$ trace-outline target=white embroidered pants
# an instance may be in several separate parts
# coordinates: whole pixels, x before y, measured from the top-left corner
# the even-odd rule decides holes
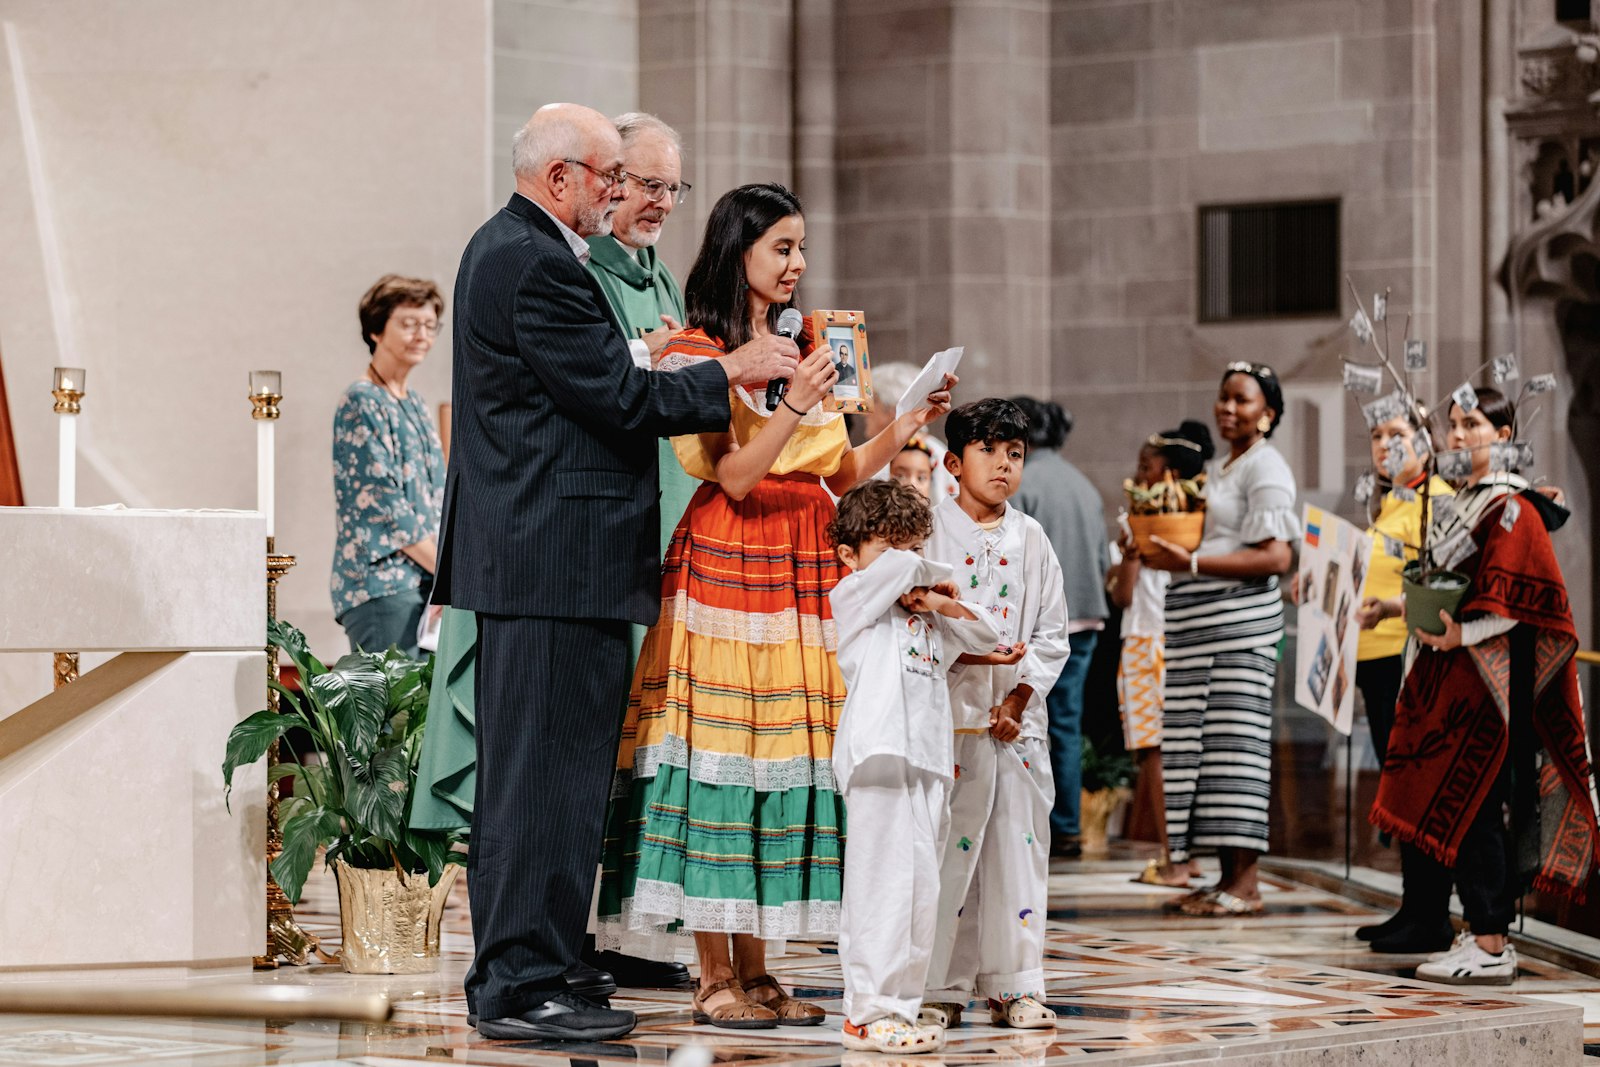
[[[948,820],[948,786],[943,780],[890,755],[870,758],[853,771],[845,796],[848,821],[839,946],[845,985],[844,1006],[847,1019],[859,1025],[893,1014],[914,1020],[920,1009],[934,937],[940,886],[940,867]]]
[[[996,1000],[1027,994],[1042,998],[1044,985],[1042,963],[1048,892],[1049,826],[1054,790],[1046,742],[1033,738],[1004,744],[985,734],[957,734],[955,747],[958,776],[952,788],[949,833],[942,866],[938,929],[929,971],[927,1001],[965,1003],[975,995]]]

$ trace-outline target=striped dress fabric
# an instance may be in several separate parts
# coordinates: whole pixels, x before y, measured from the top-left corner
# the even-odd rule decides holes
[[[1161,752],[1170,856],[1174,862],[1187,860],[1194,851],[1233,847],[1266,852],[1271,773],[1271,720],[1279,644],[1284,632],[1284,613],[1276,577],[1240,582],[1202,579],[1172,584],[1167,593],[1164,704]]]
[[[840,416],[808,413],[770,473],[739,501],[710,481],[699,486],[676,530],[664,561],[660,618],[644,639],[624,723],[605,838],[599,917],[600,945],[662,958],[683,950],[682,935],[692,931],[742,933],[767,939],[834,938],[838,931],[845,821],[830,758],[846,691],[836,658],[837,638],[827,595],[843,574],[824,530],[836,510],[820,479],[835,472],[849,443]],[[757,399],[735,391],[731,432],[741,446],[754,438],[767,419]],[[675,449],[689,474],[714,476],[714,442],[693,437],[674,440]],[[722,349],[697,331],[689,331],[668,345],[662,366],[721,354]]]

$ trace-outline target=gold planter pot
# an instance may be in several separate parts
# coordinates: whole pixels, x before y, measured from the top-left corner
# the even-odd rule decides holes
[[[339,892],[343,944],[340,959],[346,972],[361,974],[415,974],[436,972],[439,962],[441,917],[448,895],[462,867],[448,864],[437,886],[430,887],[426,872],[402,876],[396,870],[355,868],[338,859],[334,866]]]
[[[1080,826],[1080,843],[1085,853],[1099,854],[1108,851],[1108,826],[1111,816],[1119,803],[1123,803],[1131,799],[1131,789],[1106,787],[1092,792],[1086,789],[1081,791]]]

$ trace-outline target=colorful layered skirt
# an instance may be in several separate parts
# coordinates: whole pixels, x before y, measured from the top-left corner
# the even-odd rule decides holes
[[[842,574],[825,532],[835,506],[815,475],[767,476],[740,502],[708,482],[697,489],[665,555],[661,616],[644,641],[632,686],[606,827],[599,913],[600,945],[663,959],[681,950],[683,935],[693,932],[742,933],[766,939],[832,939],[838,935],[845,811],[832,774],[831,754],[846,691],[836,660],[836,635],[826,595]]]

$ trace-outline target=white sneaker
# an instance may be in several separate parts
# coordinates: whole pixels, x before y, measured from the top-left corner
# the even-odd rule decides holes
[[[1430,963],[1440,961],[1458,952],[1465,941],[1475,941],[1474,935],[1468,930],[1461,930],[1457,934],[1450,947],[1443,951],[1427,954],[1426,961]]]
[[[1418,966],[1416,976],[1421,979],[1452,985],[1510,985],[1514,983],[1517,971],[1517,960],[1514,946],[1508,941],[1500,954],[1492,954],[1482,949],[1471,934],[1458,938],[1456,945],[1440,959],[1429,961]]]

